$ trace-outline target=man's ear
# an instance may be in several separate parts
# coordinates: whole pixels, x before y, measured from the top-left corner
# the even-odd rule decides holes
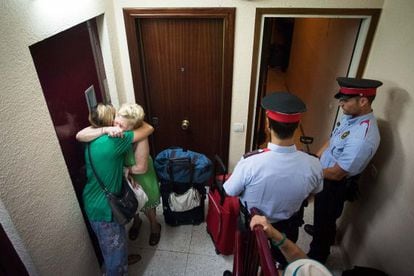
[[[359,100],[361,107],[365,107],[365,106],[369,105],[369,101],[368,98],[364,97],[361,97]]]

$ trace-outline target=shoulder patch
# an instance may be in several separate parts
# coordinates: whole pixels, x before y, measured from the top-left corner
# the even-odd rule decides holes
[[[258,149],[254,151],[249,152],[243,155],[244,160],[245,159],[254,155],[269,151],[271,150],[267,148],[263,148],[265,149]]]
[[[360,125],[363,126],[361,125],[366,124],[366,128],[364,137],[366,137],[368,130],[370,126],[370,120],[365,120],[361,122]]]

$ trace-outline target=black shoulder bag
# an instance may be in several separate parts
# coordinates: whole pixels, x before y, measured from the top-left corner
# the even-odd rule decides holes
[[[115,221],[122,225],[124,225],[130,221],[134,216],[137,210],[138,206],[138,202],[133,191],[127,182],[124,176],[123,177],[121,191],[120,195],[118,196],[110,192],[105,186],[100,178],[97,174],[93,165],[90,152],[90,147],[88,143],[88,151],[89,161],[93,172],[99,184],[104,192],[107,199],[111,207],[112,211]]]

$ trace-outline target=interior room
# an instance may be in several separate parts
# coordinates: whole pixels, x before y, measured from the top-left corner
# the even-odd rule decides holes
[[[89,124],[85,93],[92,85],[98,101],[111,102],[115,108],[126,102],[138,102],[143,104],[147,112],[146,120],[160,129],[167,126],[174,139],[181,137],[188,144],[198,140],[195,130],[206,127],[218,138],[196,146],[212,146],[201,151],[221,154],[231,173],[243,154],[261,146],[266,140],[260,106],[260,97],[278,90],[287,90],[303,98],[308,107],[299,134],[314,137],[314,142],[306,150],[315,151],[327,140],[340,112],[333,96],[338,90],[336,76],[355,76],[381,80],[384,84],[379,88],[373,107],[382,138],[379,148],[361,178],[359,200],[345,205],[344,213],[337,225],[338,233],[335,246],[326,266],[337,276],[343,271],[357,265],[376,268],[390,275],[410,275],[414,265],[411,260],[411,250],[414,246],[410,233],[414,225],[412,172],[414,147],[410,140],[412,132],[414,82],[412,76],[414,61],[411,57],[414,35],[412,31],[414,4],[410,0],[291,1],[197,0],[193,1],[79,0],[70,1],[28,0],[13,1],[3,0],[0,4],[0,55],[1,138],[0,201],[0,243],[2,250],[0,268],[12,275],[102,275],[99,252],[86,223],[80,198],[85,183],[83,149],[75,139],[76,132]],[[129,275],[216,275],[233,266],[233,257],[216,254],[205,224],[171,227],[164,224],[161,204],[157,211],[157,219],[162,222],[161,241],[156,247],[148,245],[149,226],[145,218],[138,240],[129,243],[129,251],[143,255],[141,261],[129,267]],[[183,96],[182,104],[167,112],[178,116],[165,116],[157,107],[170,101],[170,96],[155,101],[151,91],[162,91],[165,81],[170,84],[179,79],[192,80],[171,94]],[[177,37],[185,38],[186,52],[194,56],[183,64],[174,63],[179,59],[168,58],[177,43],[166,43]],[[311,238],[301,228],[298,245],[306,251]],[[305,213],[305,223],[313,223],[312,203]],[[183,30],[193,31],[204,27],[203,35],[184,36]],[[155,34],[176,25],[172,37]],[[160,51],[155,58],[147,54],[151,46]],[[191,107],[201,111],[201,115],[192,116]],[[160,82],[148,81],[161,72]],[[171,68],[169,76],[157,69]],[[176,122],[170,125],[163,120],[174,118]],[[206,107],[211,104],[216,108],[214,113]],[[177,24],[177,18],[185,18],[182,25]],[[198,26],[187,24],[195,18]],[[149,67],[149,58],[154,58],[153,67]],[[149,146],[155,150],[158,139]],[[194,74],[203,71],[204,79]]]

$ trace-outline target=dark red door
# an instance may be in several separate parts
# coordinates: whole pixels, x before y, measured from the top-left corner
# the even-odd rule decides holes
[[[82,191],[86,181],[84,170],[84,158],[82,145],[74,137],[79,130],[89,125],[88,118],[88,110],[84,93],[86,89],[92,85],[94,86],[98,103],[103,99],[101,88],[102,84],[100,80],[104,78],[103,70],[96,70],[101,63],[94,61],[102,60],[99,49],[93,48],[97,46],[96,41],[96,29],[95,20],[83,23],[29,47],[47,104],[61,148],[76,194],[82,206]],[[92,236],[97,254],[100,259],[99,247],[93,234]]]
[[[3,228],[3,227],[0,223],[0,246],[1,250],[0,265],[0,276],[14,275],[17,276],[24,276],[29,275],[25,267],[16,251]]]
[[[36,69],[53,123],[56,131],[66,164],[76,192],[79,198],[85,183],[81,169],[84,164],[83,150],[80,143],[76,142],[75,135],[80,129],[89,125],[88,118],[88,109],[86,103],[84,92],[89,86],[93,85],[95,89],[98,102],[102,100],[100,86],[91,43],[90,34],[87,23],[85,22],[29,47],[35,64]]]

